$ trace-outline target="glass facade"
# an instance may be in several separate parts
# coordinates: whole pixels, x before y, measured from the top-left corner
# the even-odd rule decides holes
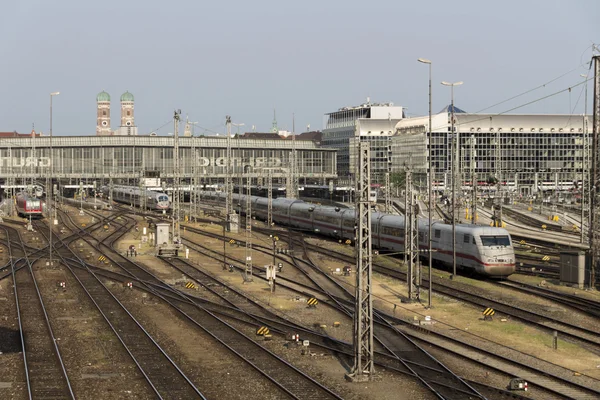
[[[477,180],[482,184],[491,176],[495,176],[500,173],[499,179],[517,188],[520,194],[530,194],[551,188],[566,189],[573,186],[573,182],[580,181],[589,168],[585,164],[589,158],[584,158],[584,139],[591,145],[591,134],[585,137],[582,116],[522,116],[501,118],[494,115],[495,123],[506,125],[513,122],[514,126],[479,127],[480,123],[473,123],[469,120],[479,121],[488,119],[487,115],[482,116],[454,114],[456,119],[455,130],[459,139],[460,174],[464,182],[471,182],[470,169],[473,161]],[[392,139],[393,163],[394,168],[410,161],[415,171],[427,172],[428,144],[426,120],[419,117],[422,124],[411,124],[409,120],[405,120],[398,124],[396,134]],[[453,151],[451,151],[453,139],[450,122],[445,129],[436,129],[432,135],[432,165],[434,172],[434,181],[442,184],[450,182]],[[471,148],[473,140],[475,142],[473,155]]]
[[[162,178],[172,178],[174,170],[173,153],[175,139],[159,137],[96,137],[52,137],[52,154],[50,154],[50,137],[4,139],[0,144],[0,176],[10,178],[46,177],[50,170],[50,159],[53,163],[54,178],[85,179],[109,178],[134,178],[142,176],[147,172],[158,172]],[[234,175],[242,173],[244,165],[254,166],[252,176],[258,177],[267,173],[260,168],[275,168],[272,175],[276,178],[284,178],[290,165],[290,156],[293,144],[288,140],[241,139],[234,138],[232,142],[232,161]],[[225,137],[179,137],[179,145],[182,180],[187,181],[194,175],[223,181],[226,173],[227,141]],[[337,177],[335,150],[318,148],[312,141],[294,141],[298,157],[298,175],[300,179],[314,178],[331,179]]]

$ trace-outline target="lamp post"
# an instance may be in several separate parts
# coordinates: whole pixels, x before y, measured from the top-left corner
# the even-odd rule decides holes
[[[57,91],[55,92],[50,92],[50,154],[49,158],[50,162],[50,174],[49,183],[47,189],[47,195],[48,212],[51,218],[49,225],[49,266],[52,267],[52,226],[54,223],[54,217],[52,214],[52,207],[53,185],[52,181],[53,177],[52,139],[52,120],[53,114],[52,109],[53,97],[58,95],[61,93]]]
[[[450,83],[443,80],[442,85],[451,87],[451,128],[453,144],[452,152],[454,153],[452,158],[453,162],[452,169],[452,230],[453,242],[452,246],[453,258],[453,272],[452,279],[456,274],[456,189],[458,170],[460,165],[459,156],[459,146],[460,146],[458,134],[455,130],[454,125],[454,111],[455,113],[453,90],[455,86],[463,85],[462,81]]]
[[[428,309],[432,306],[432,248],[432,207],[433,189],[432,191],[433,181],[432,156],[433,155],[432,146],[432,63],[429,59],[419,58],[418,61],[429,66],[429,103],[428,144],[428,224],[428,262],[429,280],[428,303]]]

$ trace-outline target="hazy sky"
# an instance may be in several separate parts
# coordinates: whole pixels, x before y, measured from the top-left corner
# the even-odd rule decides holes
[[[591,43],[600,43],[600,0],[411,1],[304,0],[300,1],[105,0],[92,2],[77,0],[4,1],[0,18],[2,66],[0,78],[0,131],[29,132],[34,122],[36,130],[49,130],[49,92],[61,91],[53,102],[53,135],[94,135],[96,126],[96,94],[105,89],[112,97],[112,128],[119,126],[119,96],[127,90],[135,95],[135,115],[140,134],[157,130],[162,136],[172,131],[173,109],[179,109],[193,121],[198,121],[197,133],[224,132],[225,115],[231,115],[233,122],[246,124],[241,130],[269,131],[275,107],[280,128],[291,130],[293,112],[298,133],[307,127],[321,129],[325,113],[364,102],[368,95],[372,102],[390,102],[407,107],[409,116],[427,114],[428,69],[416,61],[420,56],[433,61],[433,112],[437,112],[450,102],[450,89],[440,85],[440,80],[465,82],[454,90],[456,106],[473,113],[565,75],[544,87],[486,111],[502,112],[577,84],[592,54]],[[582,85],[515,111],[522,113],[583,113]]]

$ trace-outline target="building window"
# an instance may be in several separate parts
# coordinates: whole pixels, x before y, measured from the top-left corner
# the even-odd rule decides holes
[[[107,114],[106,110],[103,110],[103,114],[101,115],[106,116]]]
[[[131,113],[128,109],[127,114],[128,117],[129,115],[130,117]]]

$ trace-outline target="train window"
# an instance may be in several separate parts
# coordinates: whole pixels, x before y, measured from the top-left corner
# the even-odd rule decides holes
[[[509,236],[480,236],[483,246],[489,247],[496,246],[510,246],[510,240]]]
[[[476,241],[474,235],[472,239],[472,244],[476,245]]]
[[[441,239],[441,231],[439,230],[435,230],[434,235],[434,237],[439,239],[440,237]]]
[[[470,241],[470,236],[469,234],[465,234],[463,239],[464,243],[469,243]]]
[[[345,218],[343,222],[343,226],[346,227],[353,228],[355,224],[355,219]]]
[[[296,209],[292,208],[290,211],[290,216],[296,216],[308,219],[310,219],[309,211],[306,209]]]

